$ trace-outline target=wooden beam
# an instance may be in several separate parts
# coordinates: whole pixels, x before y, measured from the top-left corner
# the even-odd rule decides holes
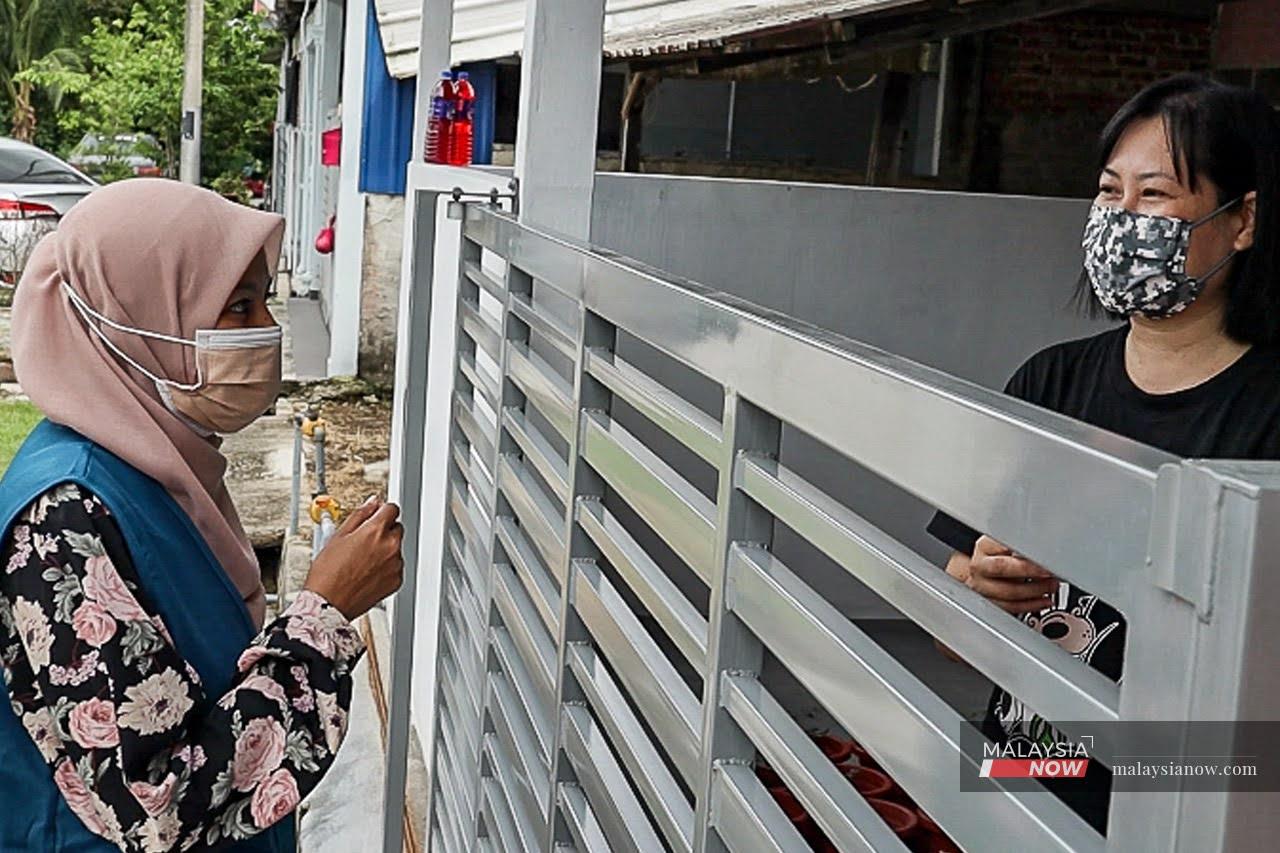
[[[621,111],[622,125],[621,172],[638,172],[640,168],[640,151],[643,123],[643,110],[648,95],[660,81],[654,72],[631,72],[629,76]]]
[[[727,79],[753,79],[764,75],[764,69],[786,68],[785,60],[794,58],[802,65],[831,66],[850,63],[858,58],[904,49],[922,43],[1003,27],[1022,21],[1102,5],[1104,0],[975,0],[960,3],[947,0],[941,4],[919,7],[911,14],[887,14],[871,18],[850,17],[823,31],[830,34],[841,33],[846,38],[811,42],[806,45],[783,48],[764,47],[753,39],[732,44],[720,49],[687,53],[678,59],[668,56],[635,62],[636,66],[660,70],[663,77],[711,77]],[[740,72],[736,70],[752,66],[762,69],[755,72]]]

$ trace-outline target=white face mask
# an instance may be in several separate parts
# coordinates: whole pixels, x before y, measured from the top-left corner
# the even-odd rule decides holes
[[[90,329],[115,353],[154,382],[164,405],[201,436],[238,431],[261,416],[275,401],[280,391],[282,331],[279,326],[232,329],[197,329],[195,341],[134,328],[114,322],[92,308],[64,281],[62,286]],[[185,384],[154,375],[122,350],[107,337],[93,319],[120,331],[196,348],[197,379],[195,383]]]

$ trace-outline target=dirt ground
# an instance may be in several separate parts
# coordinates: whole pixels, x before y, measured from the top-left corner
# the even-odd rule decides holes
[[[385,494],[386,483],[385,474],[379,479],[366,479],[366,465],[388,460],[389,454],[391,415],[392,411],[391,401],[381,396],[369,395],[354,399],[319,401],[320,414],[326,425],[326,483],[329,494],[336,498],[344,509],[349,509],[363,501],[371,493]],[[296,410],[305,409],[308,401],[303,394],[292,399]],[[313,488],[309,482],[303,486],[308,494]]]

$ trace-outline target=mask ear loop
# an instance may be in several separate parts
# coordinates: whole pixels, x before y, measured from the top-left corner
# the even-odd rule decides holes
[[[1202,217],[1190,223],[1190,229],[1194,229],[1214,218],[1229,208],[1242,201],[1244,197],[1240,196],[1229,201]]]
[[[1225,203],[1206,215],[1192,222],[1188,230],[1193,230],[1208,221],[1219,215],[1229,208],[1242,201],[1244,197],[1240,196]],[[1202,284],[1207,281],[1239,253],[1233,248],[1227,255],[1196,279],[1198,283]]]
[[[89,329],[97,335],[101,341],[119,356],[157,384],[166,385],[182,391],[196,391],[203,383],[199,361],[196,359],[197,379],[194,384],[184,384],[165,378],[157,377],[122,350],[91,322],[92,317],[109,326],[120,331],[183,345],[195,347],[196,343],[185,339],[149,331],[128,327],[111,320],[88,305],[74,290],[65,279],[60,285],[81,315]]]

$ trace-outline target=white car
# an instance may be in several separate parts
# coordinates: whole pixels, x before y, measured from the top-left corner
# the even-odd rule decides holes
[[[40,238],[55,229],[62,216],[77,202],[98,186],[91,178],[54,156],[34,146],[0,136],[0,283],[15,284],[30,253]]]

